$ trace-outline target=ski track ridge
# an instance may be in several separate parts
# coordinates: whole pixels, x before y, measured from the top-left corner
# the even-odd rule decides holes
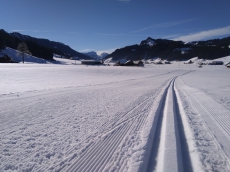
[[[66,172],[71,171],[90,171],[103,171],[109,163],[113,155],[116,151],[120,144],[127,142],[124,140],[131,131],[139,131],[144,125],[149,113],[145,113],[153,106],[153,99],[156,98],[159,93],[163,89],[160,89],[154,94],[143,99],[144,95],[135,101],[130,107],[126,107],[122,112],[118,112],[113,120],[109,121],[101,126],[100,128],[103,133],[95,143],[93,143],[86,149],[76,158],[71,161],[71,165],[62,169]],[[175,87],[174,83],[178,75],[170,80],[165,88],[161,101],[164,103],[159,103],[160,108],[159,117],[155,119],[159,121],[156,124],[160,125],[156,129],[154,136],[152,147],[152,151],[147,164],[148,165],[147,172],[154,171],[157,167],[159,170],[159,157],[163,157],[163,163],[160,168],[171,165],[168,161],[164,159],[168,156],[164,155],[164,150],[158,150],[163,147],[159,145],[161,141],[162,143],[162,139],[157,139],[156,137],[161,137],[165,134],[164,147],[166,144],[165,140],[168,140],[167,143],[170,144],[171,135],[173,135],[173,142],[174,146],[173,150],[169,150],[170,155],[172,152],[176,158],[173,165],[176,171],[191,171],[191,164],[183,126],[179,111],[179,107],[177,104],[177,96],[175,92]],[[168,107],[170,107],[172,113],[167,125],[168,125],[168,129],[164,131],[169,131],[173,130],[174,134],[161,133],[163,131],[162,127],[165,127],[164,118],[169,118],[163,113],[167,113]],[[121,159],[123,162],[120,168],[121,169],[125,168],[123,163],[127,160]],[[158,140],[159,144],[158,144],[159,148],[155,148],[157,140]],[[154,165],[153,166],[151,161],[157,159]],[[187,167],[184,166],[182,162],[183,160]],[[173,124],[170,122],[173,118]],[[181,149],[183,149],[183,154],[181,153]]]
[[[178,76],[175,76],[171,81],[166,88],[161,100],[163,102],[159,104],[159,117],[155,120],[157,120],[156,125],[157,123],[155,134],[153,140],[151,151],[149,158],[147,167],[146,172],[159,171],[166,171],[169,169],[173,171],[180,171],[178,172],[189,171],[187,172],[193,171],[191,159],[189,152],[189,146],[187,142],[185,131],[186,130],[184,126],[180,111],[180,108],[178,104],[179,98],[178,100],[177,95],[175,89],[175,81]]]

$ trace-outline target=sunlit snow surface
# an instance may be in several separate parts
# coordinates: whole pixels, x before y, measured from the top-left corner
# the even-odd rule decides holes
[[[70,65],[42,64],[0,64],[0,171],[112,171],[159,171],[163,170],[170,171],[169,164],[161,159],[174,159],[176,163],[171,162],[171,168],[178,169],[201,171],[229,171],[230,139],[230,83],[229,79],[230,70],[224,66],[205,66],[199,69],[196,64],[188,65],[176,62],[170,65],[151,65],[144,67],[125,67]],[[174,110],[169,113],[173,101],[178,103],[177,112],[182,117],[167,116],[168,113],[176,114]],[[167,129],[173,129],[178,122],[178,126],[173,135],[179,135],[174,139],[169,139]],[[179,136],[181,148],[176,147]],[[171,119],[177,121],[173,126],[169,121]],[[180,136],[182,129],[186,136]],[[165,148],[170,148],[168,155]]]

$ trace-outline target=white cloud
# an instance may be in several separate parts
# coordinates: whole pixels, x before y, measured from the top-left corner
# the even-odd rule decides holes
[[[181,36],[181,34],[175,34],[171,35],[167,35],[162,37],[162,38],[167,39],[173,38]]]
[[[10,31],[14,32],[50,32],[52,31],[48,31],[34,30],[24,30],[17,29],[13,30]]]
[[[29,30],[24,30],[17,29],[13,30],[10,31],[14,32],[29,32]]]
[[[230,26],[228,26],[226,27],[220,28],[204,31],[199,32],[190,34],[188,35],[180,36],[173,39],[175,40],[180,40],[186,42],[196,41],[203,40],[215,37],[226,35],[230,34]]]
[[[147,27],[134,31],[130,32],[133,33],[135,33],[143,31],[150,29],[159,28],[166,28],[179,25],[182,24],[190,22],[196,20],[194,19],[188,19],[186,20],[179,21],[169,22],[161,23],[157,24]]]

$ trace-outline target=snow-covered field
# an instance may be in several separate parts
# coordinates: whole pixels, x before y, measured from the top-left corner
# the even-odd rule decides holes
[[[230,70],[224,66],[206,66],[198,69],[196,64],[188,65],[176,62],[170,65],[151,65],[144,67],[125,67],[41,64],[0,64],[0,171],[17,171],[21,172],[40,171],[80,171],[128,171],[132,172],[167,171],[230,171],[230,83],[229,79]]]

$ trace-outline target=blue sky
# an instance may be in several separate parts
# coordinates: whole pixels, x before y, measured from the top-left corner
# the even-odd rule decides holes
[[[110,52],[116,49],[129,45],[138,44],[147,37],[180,40],[184,41],[205,40],[215,38],[222,38],[230,35],[230,0],[65,0],[1,0],[0,3],[1,8],[0,13],[0,28],[10,32],[17,32],[39,38],[44,38],[63,43],[68,45],[77,51],[83,51]]]

